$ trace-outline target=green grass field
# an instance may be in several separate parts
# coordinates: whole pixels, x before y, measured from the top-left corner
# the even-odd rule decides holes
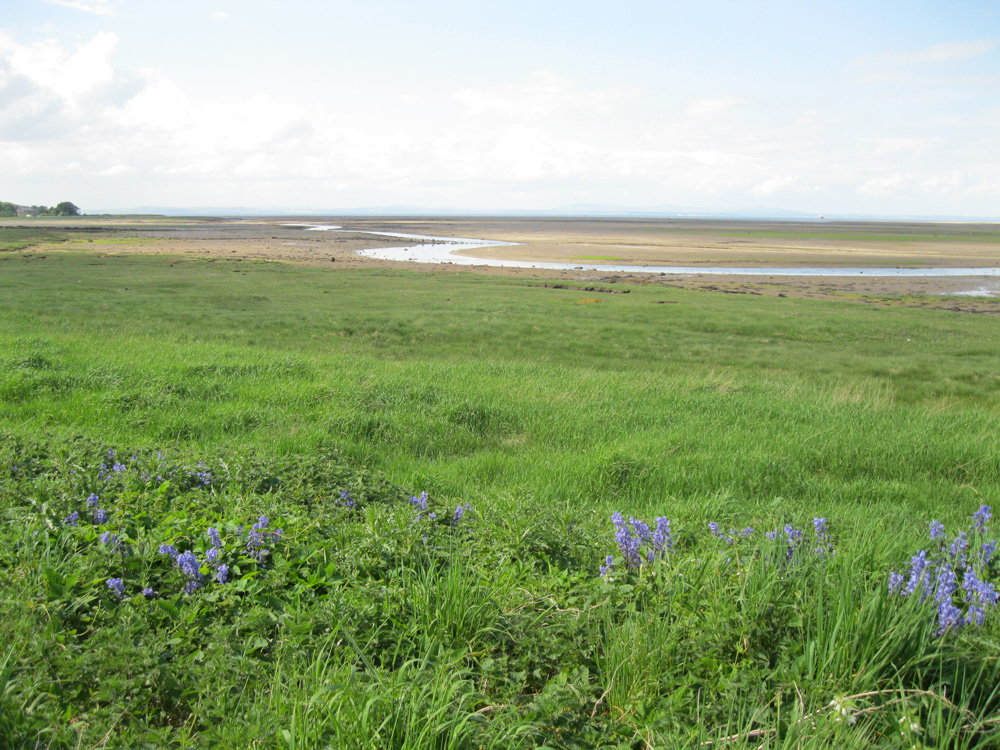
[[[634,284],[625,295],[542,286],[542,282],[450,272],[322,270],[276,264],[76,253],[0,254],[0,500],[6,519],[0,563],[6,643],[0,656],[0,745],[12,747],[533,748],[804,747],[996,747],[1000,733],[997,615],[988,583],[997,580],[986,531],[968,526],[979,506],[994,505],[1000,488],[1000,322],[995,317],[838,302],[706,293]],[[907,574],[918,548],[932,560],[926,598],[888,593],[890,572]],[[612,525],[612,511],[650,524],[669,519],[672,547],[644,535],[642,523]],[[944,628],[943,601],[971,622],[982,609],[984,623]],[[161,544],[198,557],[186,570]],[[927,538],[932,519],[945,523],[944,540]]]

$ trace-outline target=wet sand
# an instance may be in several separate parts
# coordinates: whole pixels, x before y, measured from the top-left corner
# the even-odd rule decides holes
[[[1000,298],[968,296],[941,298],[941,294],[1000,293],[1000,279],[976,277],[932,278],[783,277],[767,275],[766,267],[1000,267],[1000,225],[857,222],[785,222],[657,219],[362,217],[331,217],[327,216],[228,220],[155,219],[133,220],[67,219],[43,223],[60,229],[81,228],[71,241],[43,248],[52,251],[89,251],[115,255],[123,253],[162,254],[201,258],[284,262],[331,268],[405,268],[424,271],[469,272],[529,278],[576,280],[612,284],[626,281],[698,289],[714,292],[843,299],[974,312],[1000,312]],[[418,242],[357,232],[399,232],[447,237],[471,237],[522,243],[474,250],[475,257],[570,263],[603,263],[649,265],[716,265],[761,267],[760,275],[736,276],[605,273],[581,270],[546,270],[385,261],[358,255],[358,250],[414,244]],[[346,231],[322,232],[303,229],[310,224],[336,224]]]

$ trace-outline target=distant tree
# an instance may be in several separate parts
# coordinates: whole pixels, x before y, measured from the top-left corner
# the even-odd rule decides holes
[[[80,213],[80,209],[70,201],[64,201],[56,205],[54,209],[55,215],[62,216],[78,216]]]
[[[0,202],[0,217],[17,217],[17,206],[12,203],[3,201],[5,202]]]

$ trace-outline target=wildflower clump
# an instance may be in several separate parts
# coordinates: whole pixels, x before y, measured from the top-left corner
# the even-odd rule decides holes
[[[983,504],[974,514],[968,531],[960,531],[949,541],[944,525],[937,520],[931,521],[929,534],[932,547],[928,550],[918,550],[911,558],[908,571],[892,571],[889,576],[888,587],[890,594],[906,597],[915,596],[922,602],[931,602],[934,608],[935,634],[939,636],[970,625],[979,626],[984,623],[989,613],[996,608],[1000,595],[991,579],[995,579],[996,567],[994,557],[996,543],[987,537],[991,507]]]
[[[159,553],[171,559],[174,567],[180,570],[184,577],[183,593],[191,595],[208,583],[225,584],[230,582],[230,576],[241,571],[241,567],[252,561],[262,568],[271,554],[270,546],[283,537],[283,529],[269,530],[270,519],[261,515],[248,531],[243,525],[235,528],[236,543],[228,545],[217,527],[208,527],[205,534],[210,542],[201,558],[189,549],[181,553],[174,545],[160,544]]]
[[[629,570],[636,570],[660,560],[666,559],[667,554],[673,552],[673,540],[670,521],[664,517],[656,517],[654,529],[643,521],[630,516],[626,523],[621,513],[616,511],[611,516],[620,558],[607,554],[599,572],[602,578],[614,573],[616,561]],[[814,564],[831,558],[836,554],[827,519],[819,517],[813,519],[813,530],[811,535],[791,524],[762,534],[771,542],[770,550],[763,553],[763,558],[768,565],[777,565],[783,569],[788,569],[806,562]],[[760,536],[752,526],[725,530],[715,521],[707,523],[711,537],[723,543],[722,552],[728,562],[736,550],[743,544],[752,544],[755,536]]]
[[[620,512],[616,511],[610,516],[615,529],[615,538],[623,563],[627,569],[637,569],[665,558],[668,553],[672,551],[673,545],[670,522],[666,517],[656,517],[654,530],[645,522],[630,516],[629,521],[625,522]],[[608,555],[600,571],[602,578],[614,572],[615,555]]]

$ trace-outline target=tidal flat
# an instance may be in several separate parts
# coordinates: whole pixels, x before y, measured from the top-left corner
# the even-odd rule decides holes
[[[141,225],[79,223],[0,232],[0,388],[0,495],[4,632],[11,634],[0,662],[0,744],[12,747],[312,747],[318,748],[993,747],[1000,738],[996,539],[990,514],[1000,492],[1000,333],[995,300],[942,297],[939,288],[770,287],[764,278],[710,292],[700,281],[495,272],[371,262],[353,253],[373,236],[318,233],[253,223],[152,221]],[[490,237],[487,227],[409,220],[339,220],[344,229]],[[965,264],[994,246],[986,229],[940,254]]]

